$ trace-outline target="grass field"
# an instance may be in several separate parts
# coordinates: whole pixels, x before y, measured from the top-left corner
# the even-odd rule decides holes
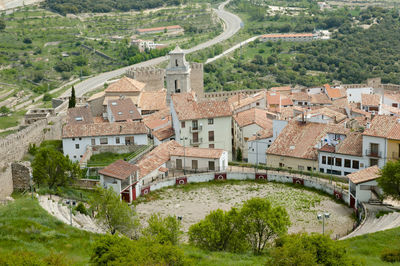
[[[32,200],[28,197],[16,195],[16,200],[5,206],[0,206],[0,254],[24,251],[32,252],[40,257],[45,257],[51,254],[61,254],[67,259],[70,265],[88,265],[89,263],[91,248],[91,244],[97,239],[98,235],[79,230],[64,224],[48,214],[45,210],[41,208],[36,200]],[[355,257],[365,261],[366,265],[400,265],[400,264],[386,264],[381,261],[379,257],[381,252],[386,249],[400,246],[400,228],[397,228],[389,230],[346,240],[344,242],[348,245],[350,254]],[[265,256],[254,256],[251,254],[234,254],[226,252],[209,252],[187,245],[181,245],[185,253],[192,261],[194,265],[219,265],[260,265],[264,264]]]

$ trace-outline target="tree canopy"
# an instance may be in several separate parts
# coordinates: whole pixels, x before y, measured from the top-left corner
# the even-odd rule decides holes
[[[398,161],[388,161],[385,166],[381,169],[380,176],[377,180],[378,183],[384,192],[385,195],[388,196],[392,197],[395,199],[400,200],[400,160],[396,160]]]

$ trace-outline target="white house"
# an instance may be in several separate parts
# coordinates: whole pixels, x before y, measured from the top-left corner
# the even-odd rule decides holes
[[[87,146],[102,145],[147,145],[148,143],[147,135],[148,131],[143,122],[121,122],[109,123],[92,123],[84,124],[74,123],[66,124],[63,128],[62,135],[62,139],[64,155],[68,155],[71,160],[75,161],[81,159],[86,151]]]
[[[383,101],[383,103],[389,106],[396,108],[400,108],[400,93],[398,92],[392,91],[394,92],[389,91],[385,91]]]
[[[358,132],[352,132],[346,135],[328,134],[324,137],[323,143],[327,143],[321,147],[318,152],[318,161],[319,171],[322,173],[344,176],[358,171],[367,167],[367,161],[362,154],[362,134]]]
[[[346,93],[348,102],[351,103],[361,103],[362,99],[362,94],[374,94],[374,92],[373,88],[369,87],[365,87],[361,88],[347,88]]]
[[[182,145],[203,148],[216,148],[228,151],[229,159],[230,161],[232,157],[232,131],[231,133],[232,121],[231,110],[228,101],[197,101],[194,93],[178,93],[172,95],[171,107],[172,123],[175,133],[175,139]]]
[[[190,171],[196,172],[213,171],[225,171],[228,167],[228,152],[220,149],[201,148],[189,147],[177,147],[170,152],[171,158],[171,167],[177,169],[184,169]]]
[[[136,199],[136,191],[135,186],[138,180],[138,167],[127,162],[122,160],[117,160],[117,161],[107,166],[99,171],[100,179],[100,186],[107,189],[111,188],[122,197],[122,199],[128,202],[131,202]]]
[[[272,132],[272,120],[267,117],[267,111],[256,108],[252,108],[245,111],[240,112],[233,115],[233,123],[234,145],[234,149],[236,152],[239,148],[242,152],[242,158],[247,162],[249,151],[247,141],[257,132],[261,130],[266,130]]]
[[[377,199],[382,192],[381,188],[378,185],[377,181],[376,181],[379,176],[379,167],[375,165],[351,174],[347,175],[349,179],[349,187],[350,207],[357,208],[358,204],[362,202],[367,202],[373,199]]]

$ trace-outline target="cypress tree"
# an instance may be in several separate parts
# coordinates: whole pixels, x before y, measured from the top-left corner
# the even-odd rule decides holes
[[[74,86],[72,86],[71,97],[70,95],[69,101],[68,108],[74,108],[76,104],[76,99]]]

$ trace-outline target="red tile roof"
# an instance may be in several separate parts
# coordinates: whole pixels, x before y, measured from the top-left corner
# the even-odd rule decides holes
[[[378,115],[373,118],[371,122],[370,127],[365,130],[363,134],[363,135],[367,136],[371,136],[385,138],[389,139],[400,140],[400,118],[394,116]]]
[[[345,139],[335,146],[326,144],[319,150],[321,151],[325,151],[325,152],[349,155],[362,157],[362,134],[359,132],[352,132],[347,134]]]
[[[131,121],[137,120],[141,120],[142,118],[136,107],[130,98],[123,98],[125,99],[110,100],[108,101],[108,105],[114,118],[116,122]]]
[[[116,92],[121,93],[140,92],[142,91],[145,86],[145,84],[136,80],[126,77],[124,77],[119,80],[109,85],[105,91],[106,94],[111,92],[114,93]]]
[[[378,166],[374,165],[376,166],[369,167],[351,174],[347,175],[347,176],[354,184],[358,184],[374,180],[380,177],[380,170]]]
[[[184,147],[186,148],[181,147],[177,147],[171,151],[171,156],[184,156],[189,157],[200,158],[219,159],[222,155],[224,151],[225,150],[219,149],[204,148],[190,147]]]
[[[174,108],[180,121],[191,120],[206,118],[229,117],[231,116],[231,110],[228,101],[207,101],[197,102],[192,93],[181,93],[172,95],[172,100]]]
[[[372,106],[376,107],[380,105],[381,96],[376,94],[361,94],[362,99],[361,102],[363,106]]]
[[[263,110],[258,108],[251,108],[253,109],[246,110],[238,113],[233,116],[234,119],[239,126],[240,127],[244,127],[252,124],[256,124],[257,125],[264,129],[271,128],[272,128],[272,120],[268,119],[267,116],[267,110]]]
[[[154,111],[163,109],[167,108],[166,101],[166,90],[162,90],[158,91],[152,91],[147,92],[145,91],[140,94],[138,102],[138,107],[142,110],[150,111]]]
[[[327,133],[345,134],[351,131],[343,127],[343,125],[331,124],[309,123],[310,122],[304,123],[294,120],[292,120],[283,130],[274,142],[267,150],[267,154],[279,155],[282,156],[295,157],[305,159],[317,160],[317,150],[316,146]]]
[[[112,177],[117,179],[124,180],[135,173],[138,169],[138,167],[123,160],[117,160],[117,161],[107,166],[99,171],[99,174],[106,176]]]
[[[248,141],[252,141],[257,140],[269,138],[273,137],[273,132],[272,128],[267,128],[269,129],[263,129],[259,130],[256,134],[248,139]]]
[[[158,140],[162,141],[175,135],[174,129],[173,128],[171,124],[167,126],[154,131],[152,133]]]
[[[327,94],[329,98],[333,99],[337,99],[346,96],[344,95],[343,94],[339,88],[331,88],[329,84],[325,84],[324,86]]]
[[[87,106],[82,106],[84,107],[79,107],[69,108],[67,114],[68,112],[68,118],[67,123],[72,124],[84,124],[93,123],[93,119],[91,111],[89,107]]]
[[[332,103],[332,102],[328,97],[326,94],[319,93],[317,94],[312,94],[311,97],[311,104],[316,104],[331,105]]]
[[[77,124],[66,124],[63,128],[62,137],[65,138],[83,137],[102,136],[113,136],[128,135],[143,134],[147,134],[148,131],[144,123],[140,122],[116,122],[112,123],[103,123],[83,124],[85,125]]]

